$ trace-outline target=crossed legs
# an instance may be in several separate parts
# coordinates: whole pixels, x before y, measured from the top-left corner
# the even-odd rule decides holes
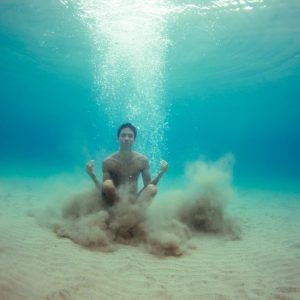
[[[112,205],[119,201],[119,196],[116,188],[112,180],[105,180],[102,185],[102,194],[104,197],[105,202],[110,205]],[[138,199],[142,201],[150,202],[154,197],[157,193],[157,187],[153,184],[149,184],[138,193]]]

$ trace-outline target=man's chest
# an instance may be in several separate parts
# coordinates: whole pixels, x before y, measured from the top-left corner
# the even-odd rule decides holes
[[[139,176],[139,175],[142,171],[143,167],[139,162],[128,163],[124,162],[115,162],[115,163],[112,167],[111,172],[116,176],[120,178],[126,178],[131,177],[135,178]]]

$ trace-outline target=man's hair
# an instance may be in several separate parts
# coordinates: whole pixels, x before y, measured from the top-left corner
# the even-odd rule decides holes
[[[133,131],[134,135],[134,139],[136,139],[137,133],[137,128],[135,126],[130,123],[125,123],[121,125],[118,129],[117,135],[119,138],[120,132],[121,134],[122,129],[126,128],[130,128]]]

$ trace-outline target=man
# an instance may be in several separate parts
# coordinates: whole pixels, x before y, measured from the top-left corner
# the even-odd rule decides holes
[[[86,170],[96,185],[101,191],[105,201],[111,206],[119,200],[118,190],[121,186],[125,186],[129,189],[127,191],[136,198],[151,199],[156,195],[157,191],[156,186],[161,178],[168,168],[168,164],[165,160],[160,162],[160,170],[157,176],[152,181],[151,179],[149,169],[149,161],[145,156],[139,153],[132,151],[132,147],[136,139],[137,134],[137,130],[131,123],[125,123],[120,126],[118,130],[118,135],[119,151],[112,154],[105,159],[102,164],[103,178],[103,183],[101,184],[97,179],[93,171],[94,161],[90,161],[86,166]],[[138,180],[140,173],[142,176],[144,186],[142,190],[138,193]]]

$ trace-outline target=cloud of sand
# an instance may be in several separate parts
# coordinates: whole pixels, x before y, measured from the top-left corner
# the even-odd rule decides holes
[[[49,220],[51,227],[58,236],[68,238],[81,245],[91,248],[98,248],[108,251],[113,251],[118,244],[145,245],[151,253],[159,255],[181,255],[187,251],[190,245],[189,241],[199,231],[203,232],[228,234],[235,238],[238,238],[238,229],[233,220],[225,215],[226,205],[233,195],[231,182],[233,158],[230,154],[215,162],[208,162],[201,160],[190,163],[186,166],[185,175],[186,187],[182,189],[172,190],[154,199],[150,203],[149,199],[139,199],[135,201],[125,190],[119,191],[121,200],[113,206],[107,206],[102,199],[101,193],[97,190],[79,193],[71,197],[63,206],[54,219],[53,215]]]
[[[185,188],[167,192],[158,201],[154,201],[148,211],[147,226],[148,245],[154,246],[151,250],[157,254],[174,255],[179,255],[185,252],[189,246],[188,242],[192,236],[199,232],[217,233],[229,235],[233,239],[239,238],[240,234],[240,230],[234,219],[226,215],[225,210],[226,206],[233,196],[232,182],[232,168],[234,160],[232,155],[228,155],[215,162],[208,162],[201,160],[187,164],[185,172],[185,180],[187,183]]]

